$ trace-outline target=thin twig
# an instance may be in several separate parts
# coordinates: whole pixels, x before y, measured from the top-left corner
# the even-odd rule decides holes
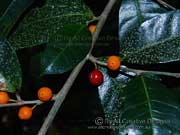
[[[172,6],[166,2],[165,2],[162,0],[156,0],[157,2],[170,9],[175,10],[176,10],[176,8]]]
[[[127,75],[128,72],[132,72],[136,74],[137,75],[141,75],[147,73],[149,73],[157,75],[162,75],[169,76],[173,77],[180,78],[180,73],[174,73],[168,72],[154,71],[145,70],[135,69],[129,68],[125,66],[122,65],[120,69],[120,71],[125,72],[126,72]],[[104,66],[106,67],[107,65],[107,63],[99,61],[98,59],[92,56],[90,56],[89,59],[90,61],[99,65]]]
[[[15,103],[2,104],[1,103],[0,108],[11,107],[15,107],[25,105],[38,104],[42,104],[43,102],[39,100],[35,100],[27,101],[19,100],[21,101],[18,101]],[[56,99],[56,95],[55,97],[54,95],[51,101],[54,101]]]
[[[17,91],[16,93],[16,97],[18,101],[22,101],[21,97]]]
[[[96,29],[93,34],[92,44],[91,48],[89,52],[89,56],[90,55],[98,38],[101,31],[108,17],[108,16],[116,2],[116,0],[109,0],[109,1],[101,15],[97,18],[99,18],[99,20],[96,26]]]
[[[107,67],[107,63],[100,61],[96,58],[94,56],[90,55],[89,58],[90,61],[97,64],[102,66]]]
[[[141,75],[147,73],[157,75],[162,75],[169,76],[173,77],[180,78],[180,73],[165,72],[159,71],[144,70],[136,69],[129,68],[125,66],[122,66],[121,69],[122,70],[136,73],[137,75]]]
[[[90,23],[97,22],[100,20],[100,16],[96,17],[94,16],[92,19],[92,20],[87,21],[86,24],[89,25]]]
[[[12,103],[4,104],[0,105],[0,108],[11,107],[15,107],[25,105],[35,104],[39,104],[43,103],[39,100],[34,100],[30,101],[22,101],[14,103]]]

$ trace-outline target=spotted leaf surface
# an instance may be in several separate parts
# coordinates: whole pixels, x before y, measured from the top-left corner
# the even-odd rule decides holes
[[[21,70],[19,62],[17,56],[15,52],[11,47],[8,41],[4,39],[0,39],[0,72],[0,90],[11,92],[15,92],[18,89],[20,89],[22,80],[21,79]]]
[[[102,68],[100,68],[100,69],[104,76],[104,81],[102,85],[98,88],[99,90],[99,95],[101,102],[102,105],[105,113],[105,117],[106,119],[110,124],[111,127],[111,121],[113,125],[113,120],[115,120],[117,118],[118,114],[121,110],[123,106],[123,101],[125,97],[124,93],[123,88],[127,86],[128,82],[132,79],[128,77],[121,74],[120,73],[117,77],[113,78],[107,73],[106,69]],[[129,74],[134,74],[129,72]],[[116,132],[115,130],[114,132]]]
[[[60,30],[64,28],[64,25],[71,24],[85,24],[87,20],[91,18],[92,14],[89,9],[85,6],[82,0],[72,0],[74,1],[66,0],[47,0],[45,4],[41,8],[37,8],[31,11],[22,21],[19,26],[15,31],[10,38],[11,43],[13,43],[14,48],[17,49],[25,48],[43,44],[48,42],[50,38],[51,37],[56,34]]]
[[[180,22],[180,10],[169,11],[164,8],[154,1],[152,0],[123,0],[121,7],[119,11],[119,28],[120,46],[121,50],[120,55],[124,56],[126,61],[130,63],[143,64],[151,64],[164,63],[176,61],[180,61],[180,28],[179,30]]]

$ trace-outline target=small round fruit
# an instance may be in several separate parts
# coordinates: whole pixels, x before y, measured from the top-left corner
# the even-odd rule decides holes
[[[47,87],[43,87],[39,89],[38,92],[38,96],[39,100],[44,101],[42,102],[47,102],[48,101],[52,98],[53,94],[51,89]]]
[[[103,82],[103,74],[98,70],[96,69],[92,71],[89,75],[89,79],[90,83],[94,86],[100,86]]]
[[[121,61],[119,57],[117,56],[110,56],[107,61],[107,65],[110,70],[115,71],[119,69],[121,65]]]
[[[89,26],[89,30],[92,34],[95,30],[96,28],[96,25],[91,25]]]
[[[19,110],[18,117],[22,120],[29,120],[32,116],[32,111],[33,111],[31,107],[25,106],[21,107]]]
[[[6,92],[0,91],[0,104],[7,104],[8,103],[10,99],[8,93]]]

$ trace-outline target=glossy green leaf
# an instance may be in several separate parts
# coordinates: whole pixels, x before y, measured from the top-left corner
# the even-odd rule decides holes
[[[172,90],[167,88],[158,81],[154,80],[141,76],[130,81],[126,87],[122,88],[122,84],[120,83],[119,79],[116,79],[114,84],[112,83],[107,87],[101,86],[102,95],[100,92],[100,98],[103,94],[102,102],[105,109],[106,117],[107,120],[112,127],[114,135],[127,135],[125,134],[132,135],[130,134],[137,135],[171,135],[169,134],[178,135],[180,132],[180,127],[179,129],[180,121],[180,108],[179,101],[180,95],[175,95]],[[111,91],[116,91],[112,94],[108,94],[103,91]],[[122,91],[122,95],[113,94],[119,92],[117,91]],[[122,99],[120,103],[120,98]]]
[[[44,53],[44,57],[42,59],[43,70],[43,74],[56,74],[65,72],[71,69],[75,66],[86,56],[90,49],[91,45],[91,41],[92,37],[86,25],[65,25],[63,29],[59,30],[55,35],[51,37],[47,47]]]
[[[123,102],[125,97],[124,93],[123,88],[127,86],[127,85],[131,79],[130,77],[120,74],[119,74],[114,78],[109,74],[108,73],[106,68],[100,68],[100,70],[103,74],[104,78],[104,81],[102,85],[98,88],[99,90],[99,95],[105,114],[106,121],[108,121],[109,122],[114,120],[117,116],[117,115],[120,111],[123,106]],[[128,72],[126,73],[133,75],[134,75],[134,73]]]
[[[12,0],[11,2],[3,14],[0,18],[0,36],[7,36],[13,27],[14,25],[22,14],[35,0]]]
[[[37,8],[31,11],[22,21],[17,29],[12,35],[10,38],[11,43],[13,43],[15,49],[18,49],[30,47],[43,44],[48,42],[50,37],[54,36],[59,30],[63,29],[64,25],[71,24],[85,24],[87,20],[91,18],[92,14],[88,8],[87,8],[83,2],[83,0],[72,0],[74,1],[68,0],[47,0],[45,4],[41,8]]]
[[[180,22],[180,14],[179,10],[169,11],[164,8],[154,1],[152,0],[123,0],[121,6],[119,13],[119,28],[120,46],[121,50],[120,55],[124,56],[126,62],[140,64],[149,64],[164,63],[176,61],[180,61],[180,28],[179,30]]]
[[[16,52],[12,49],[10,45],[5,39],[1,39],[0,42],[0,66],[0,90],[11,92],[15,92],[15,91],[20,89],[21,87],[22,80],[21,75],[21,70],[17,55],[16,56]]]

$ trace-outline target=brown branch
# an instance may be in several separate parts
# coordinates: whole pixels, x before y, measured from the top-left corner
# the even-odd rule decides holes
[[[49,127],[52,123],[54,118],[62,104],[66,97],[70,89],[78,75],[84,65],[88,59],[89,55],[91,55],[91,53],[98,38],[101,31],[110,12],[112,8],[116,1],[117,0],[109,0],[109,1],[107,5],[99,18],[100,18],[97,25],[95,32],[93,34],[92,41],[92,45],[90,50],[86,58],[81,61],[75,68],[72,72],[69,77],[65,83],[63,87],[57,95],[57,99],[56,99],[54,104],[51,109],[42,126],[38,133],[38,135],[45,135]]]

